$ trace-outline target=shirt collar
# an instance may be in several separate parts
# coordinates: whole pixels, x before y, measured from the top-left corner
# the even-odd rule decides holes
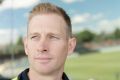
[[[25,70],[19,74],[18,79],[19,80],[29,80],[29,78],[27,74],[28,74],[29,70],[30,69],[27,69]],[[62,79],[65,80],[69,80],[66,74],[63,72]]]

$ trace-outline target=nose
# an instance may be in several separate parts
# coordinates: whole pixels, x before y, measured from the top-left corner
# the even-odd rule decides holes
[[[38,43],[37,52],[42,53],[46,53],[48,50],[48,43],[47,39],[43,38],[42,37]]]

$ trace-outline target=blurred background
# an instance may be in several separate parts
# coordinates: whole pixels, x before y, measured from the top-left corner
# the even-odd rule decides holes
[[[65,72],[67,73],[71,80],[120,80],[120,27],[120,0],[0,0],[0,80],[8,80],[16,76],[22,71],[28,67],[28,61],[24,51],[23,43],[22,42],[22,38],[26,35],[26,31],[29,12],[32,8],[35,5],[41,2],[50,2],[55,4],[61,7],[66,10],[68,14],[71,18],[73,31],[77,39],[77,45],[74,53],[70,56],[68,56],[67,62],[65,66]]]

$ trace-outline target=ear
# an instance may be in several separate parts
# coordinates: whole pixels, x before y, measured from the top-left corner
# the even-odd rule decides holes
[[[27,37],[25,37],[23,38],[24,48],[26,55],[28,55],[28,44]]]
[[[68,55],[71,55],[73,52],[75,48],[76,44],[76,39],[77,38],[73,37],[69,39],[68,48]]]

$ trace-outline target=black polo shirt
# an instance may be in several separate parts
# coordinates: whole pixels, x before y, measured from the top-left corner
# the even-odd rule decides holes
[[[29,70],[30,69],[27,69],[25,70],[19,74],[18,79],[19,80],[29,80],[29,78],[27,74],[28,74]],[[66,74],[64,73],[63,72],[62,79],[65,80],[69,80]]]

